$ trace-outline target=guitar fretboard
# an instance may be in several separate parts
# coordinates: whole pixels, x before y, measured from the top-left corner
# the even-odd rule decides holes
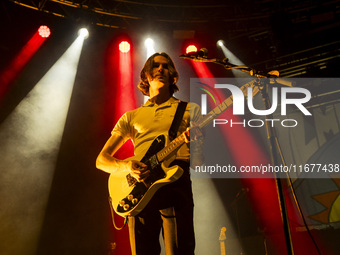
[[[201,121],[197,124],[199,128],[203,128],[207,126],[215,118],[218,116],[230,107],[233,103],[233,97],[231,94],[231,96],[224,100],[221,104],[216,107],[205,116],[203,117]],[[182,145],[185,143],[185,132],[184,132],[170,143],[170,144],[157,153],[157,158],[159,162],[163,161]],[[259,92],[259,88],[255,85],[255,80],[245,84],[241,87],[240,88],[245,96],[247,97],[248,91],[247,91],[249,87],[253,87],[253,91],[252,96],[254,96]]]
[[[160,162],[164,161],[167,157],[182,145],[185,143],[184,133],[183,133],[172,141],[169,145],[164,148],[157,153],[157,158],[159,162]]]

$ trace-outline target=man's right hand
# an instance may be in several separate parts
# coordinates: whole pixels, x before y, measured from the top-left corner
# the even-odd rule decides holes
[[[144,163],[134,160],[130,160],[132,161],[128,161],[128,165],[127,167],[129,168],[130,174],[133,177],[139,182],[141,182],[145,180],[150,174],[150,170],[147,169],[147,165],[144,164]]]

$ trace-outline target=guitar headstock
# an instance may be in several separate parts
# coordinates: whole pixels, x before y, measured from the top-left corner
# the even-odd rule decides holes
[[[226,234],[225,236],[226,228],[227,227],[222,227],[220,232],[219,241],[223,241],[226,240]]]

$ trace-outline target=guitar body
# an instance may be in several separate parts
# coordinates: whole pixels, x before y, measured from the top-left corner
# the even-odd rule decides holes
[[[147,165],[151,175],[143,182],[138,182],[128,173],[124,171],[117,171],[109,176],[109,195],[110,193],[113,208],[117,214],[123,217],[136,215],[144,209],[158,189],[165,185],[173,182],[179,179],[183,173],[183,169],[176,165],[169,167],[169,166],[175,159],[175,153],[161,163],[158,162],[156,155],[162,149],[169,143],[167,135],[160,135],[155,139],[145,155],[142,159],[138,156],[131,157],[125,160],[137,160]]]

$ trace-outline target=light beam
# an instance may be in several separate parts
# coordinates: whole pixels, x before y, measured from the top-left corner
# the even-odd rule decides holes
[[[0,126],[0,138],[1,142],[0,153],[0,196],[1,200],[0,219],[1,224],[0,233],[1,253],[16,255],[22,254],[31,255],[36,254],[37,246],[47,204],[52,180],[65,124],[74,82],[84,38],[78,37],[75,41],[21,102]]]
[[[240,59],[225,46],[225,42],[223,40],[219,40],[218,39],[217,44],[221,49],[224,55],[228,60],[231,63],[235,65],[238,65],[243,66],[244,64]],[[234,69],[231,69],[235,77],[249,77],[249,74],[248,74],[244,72],[238,71]]]
[[[0,100],[1,100],[9,88],[10,84],[15,80],[23,69],[33,56],[38,50],[47,37],[42,37],[40,34],[40,27],[32,37],[21,50],[17,55],[10,63],[7,68],[2,71],[0,75]]]
[[[145,40],[145,44],[144,44],[146,48],[147,52],[147,58],[148,58],[156,52],[154,48],[154,40],[150,38],[148,38]]]

